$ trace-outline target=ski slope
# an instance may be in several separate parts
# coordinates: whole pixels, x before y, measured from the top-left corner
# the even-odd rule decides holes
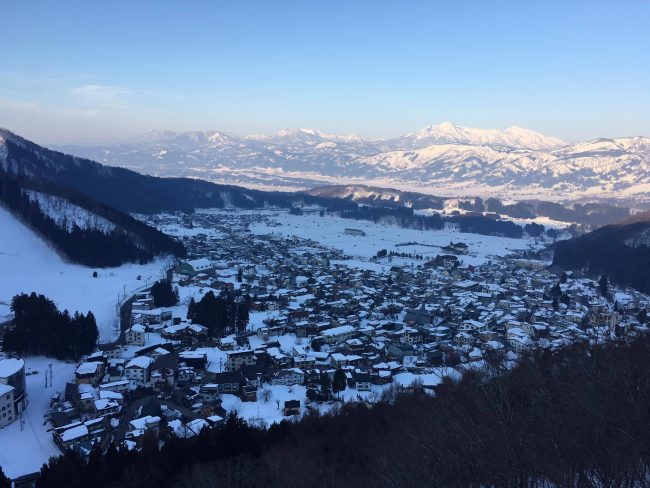
[[[163,276],[166,260],[158,260],[144,265],[129,264],[116,268],[91,268],[66,262],[36,234],[19,221],[4,208],[0,206],[0,316],[8,314],[12,297],[22,292],[29,293],[33,291],[46,296],[54,301],[60,309],[67,309],[72,313],[77,310],[84,313],[90,310],[96,317],[101,342],[108,342],[116,339],[119,331],[116,327],[118,295],[122,300],[125,292],[128,294]],[[93,278],[93,271],[97,271],[99,277]]]

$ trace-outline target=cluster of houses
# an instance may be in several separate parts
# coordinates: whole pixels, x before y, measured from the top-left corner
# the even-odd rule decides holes
[[[333,398],[323,387],[324,375],[332,382],[338,370],[344,371],[346,387],[361,401],[371,402],[385,386],[396,382],[402,376],[430,378],[434,372],[458,370],[492,360],[513,360],[537,348],[559,348],[573,342],[602,340],[644,327],[636,318],[640,310],[650,308],[649,298],[631,290],[614,290],[604,298],[596,283],[521,255],[493,259],[479,266],[463,266],[462,255],[472,251],[463,242],[451,243],[425,262],[385,257],[372,259],[385,267],[383,272],[347,267],[345,254],[311,240],[277,235],[253,235],[248,227],[269,216],[225,212],[156,216],[154,225],[195,230],[181,234],[192,259],[177,263],[171,276],[182,297],[198,296],[210,290],[248,297],[251,318],[246,332],[222,337],[210,337],[206,327],[187,320],[187,301],[170,308],[154,308],[152,297],[145,292],[134,297],[130,323],[117,343],[103,346],[77,366],[75,381],[68,384],[64,397],[53,399],[51,416],[57,445],[85,449],[93,443],[121,442],[137,448],[146,432],[185,437],[219,425],[228,413],[223,407],[227,395],[236,396],[242,402],[265,402],[266,389],[286,386],[292,393],[276,406],[284,416],[294,416]],[[437,382],[423,382],[418,387],[435,389]],[[144,397],[148,403],[134,408]]]

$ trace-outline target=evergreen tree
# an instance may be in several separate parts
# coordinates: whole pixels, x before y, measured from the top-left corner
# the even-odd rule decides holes
[[[151,292],[153,296],[155,307],[168,307],[176,305],[178,302],[178,290],[174,290],[172,287],[171,281],[167,280],[159,280],[152,285]]]
[[[335,372],[332,383],[332,390],[334,394],[338,395],[340,392],[345,390],[347,385],[347,381],[345,373],[342,369],[338,368]]]
[[[13,297],[11,308],[15,315],[14,325],[5,332],[4,345],[5,350],[21,353],[41,354],[62,359],[76,359],[80,356],[92,352],[96,344],[98,336],[98,331],[95,319],[91,311],[86,315],[77,312],[71,317],[67,310],[59,312],[53,302],[44,296],[33,293],[31,295],[21,294]]]
[[[606,274],[603,274],[600,279],[599,282],[599,288],[600,292],[603,297],[607,297],[608,295],[608,278]]]
[[[194,298],[195,297],[191,297],[188,306],[187,319],[193,322],[195,321],[196,313],[196,302]]]
[[[322,372],[320,375],[319,381],[322,395],[325,399],[329,399],[330,395],[331,381],[329,376],[326,372]]]

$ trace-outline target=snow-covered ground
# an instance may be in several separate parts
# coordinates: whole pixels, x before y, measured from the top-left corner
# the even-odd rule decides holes
[[[95,269],[64,262],[58,254],[28,228],[16,219],[5,209],[0,206],[0,316],[8,314],[12,297],[22,292],[29,293],[33,291],[46,296],[54,301],[59,308],[83,312],[92,311],[96,318],[100,334],[100,341],[107,342],[115,339],[119,330],[116,326],[118,297],[123,298],[125,292],[129,293],[163,276],[166,262],[161,259],[145,265],[129,264],[117,268]],[[93,271],[97,271],[99,278],[92,278]]]
[[[38,356],[26,358],[26,382],[28,399],[29,403],[23,414],[22,431],[21,421],[17,420],[0,430],[0,465],[7,476],[11,478],[39,471],[42,464],[47,462],[50,457],[60,455],[60,451],[53,441],[52,435],[44,421],[44,416],[49,407],[51,396],[58,391],[63,395],[65,390],[65,384],[74,377],[75,364]],[[45,373],[51,363],[52,367],[52,387],[45,388]],[[36,371],[38,374],[29,374]]]
[[[316,240],[321,244],[341,250],[348,256],[366,259],[376,255],[379,250],[384,249],[401,253],[418,254],[430,259],[441,253],[440,246],[445,246],[452,242],[463,242],[469,246],[469,254],[459,258],[465,265],[480,265],[496,256],[503,256],[512,251],[526,249],[532,244],[530,239],[516,239],[458,232],[448,228],[437,230],[428,230],[422,231],[366,221],[346,219],[330,216],[298,216],[283,212],[278,212],[271,219],[275,224],[266,223],[251,225],[250,230],[255,234],[268,234],[272,233]],[[353,267],[368,268],[379,271],[376,265],[357,260],[348,263]],[[346,227],[364,231],[364,236],[349,235],[344,233]]]

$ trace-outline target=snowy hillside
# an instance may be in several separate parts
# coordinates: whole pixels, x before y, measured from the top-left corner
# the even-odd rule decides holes
[[[2,234],[0,241],[0,265],[2,280],[0,288],[0,316],[9,313],[9,307],[12,297],[22,292],[29,293],[33,291],[45,295],[53,300],[59,308],[83,312],[92,311],[96,318],[102,342],[110,341],[116,339],[116,306],[118,297],[139,288],[163,275],[164,261],[160,259],[145,265],[131,264],[109,269],[96,269],[99,278],[91,277],[94,269],[67,263],[28,228],[16,219],[5,209],[0,206],[0,227]]]
[[[511,127],[504,130],[465,128],[447,122],[398,137],[384,140],[365,139],[356,135],[334,135],[311,129],[286,129],[271,135],[253,135],[242,137],[215,131],[182,133],[156,132],[138,142],[99,147],[65,146],[62,150],[93,159],[105,164],[123,166],[156,176],[183,176],[261,188],[300,189],[327,184],[364,184],[447,195],[507,195],[525,198],[573,198],[581,196],[644,197],[650,187],[650,139],[641,137],[598,140],[573,144],[523,128]]]
[[[107,233],[112,231],[117,227],[114,223],[83,208],[74,204],[63,198],[57,196],[31,190],[25,190],[31,200],[37,202],[43,212],[55,222],[59,227],[64,228],[70,232],[75,225],[82,229],[95,229]]]

